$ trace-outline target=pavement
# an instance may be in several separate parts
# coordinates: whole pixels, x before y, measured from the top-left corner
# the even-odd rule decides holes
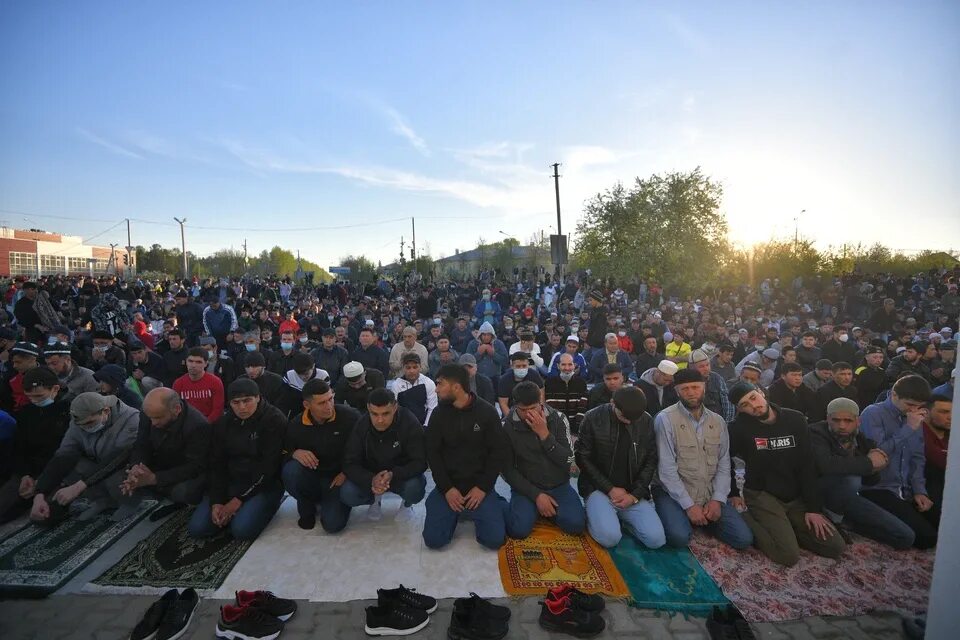
[[[89,595],[55,595],[42,600],[0,600],[0,638],[5,640],[124,640],[155,598],[144,596]],[[896,613],[855,617],[813,617],[795,621],[752,625],[757,637],[764,640],[891,640],[903,638],[901,619]],[[608,600],[605,616],[607,627],[599,639],[662,640],[709,640],[704,619],[628,607],[624,602]],[[363,632],[364,610],[372,601],[356,601],[341,603],[321,603],[300,601],[298,613],[287,623],[280,640],[358,640],[369,637]],[[540,608],[535,597],[492,601],[512,608],[513,613],[507,638],[519,640],[551,640],[570,637],[542,631],[537,622]],[[184,639],[214,639],[220,605],[226,601],[202,600]],[[426,640],[444,640],[454,600],[441,600],[429,627],[409,637]]]

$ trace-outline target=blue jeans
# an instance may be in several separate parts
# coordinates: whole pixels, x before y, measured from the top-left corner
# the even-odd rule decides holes
[[[556,514],[552,519],[563,532],[578,536],[584,531],[586,523],[586,513],[578,493],[567,483],[555,488],[542,491],[557,501]],[[512,539],[523,539],[530,535],[539,513],[535,502],[516,491],[512,491],[506,522],[506,532]]]
[[[459,519],[463,517],[474,521],[476,540],[483,546],[494,550],[498,549],[504,544],[506,536],[505,521],[506,501],[494,490],[489,491],[476,509],[465,509],[459,514],[450,508],[443,493],[435,487],[426,499],[426,514],[422,536],[427,547],[437,549],[444,547],[452,540]]]
[[[256,539],[273,518],[279,508],[284,492],[279,483],[275,484],[262,490],[244,503],[242,505],[227,525],[233,537],[240,540],[252,540]],[[205,497],[193,514],[188,524],[188,533],[195,537],[210,537],[220,532],[222,528],[213,523],[210,497]]]
[[[897,549],[907,549],[913,545],[915,538],[913,529],[893,514],[866,498],[859,495],[862,483],[861,477],[832,475],[819,478],[825,508],[843,517],[843,522],[857,533]]]
[[[672,547],[683,548],[688,546],[694,528],[685,511],[662,487],[654,487],[653,492],[654,503],[665,532],[667,544]],[[735,508],[724,502],[721,507],[720,519],[703,527],[707,532],[735,549],[745,549],[753,543],[753,535],[749,527]]]
[[[401,496],[404,506],[408,507],[418,503],[424,498],[426,481],[424,475],[420,474],[401,482],[397,486],[391,485],[389,492]],[[351,507],[372,504],[374,500],[374,495],[370,486],[362,487],[347,479],[340,488],[340,498],[343,503]]]
[[[321,527],[328,533],[337,533],[345,528],[350,514],[351,508],[343,503],[340,496],[341,487],[329,487],[336,475],[309,469],[295,460],[291,460],[284,464],[281,473],[284,487],[297,501],[298,514],[301,518],[310,520],[316,518],[317,507],[319,503]]]
[[[601,545],[608,548],[616,546],[622,538],[621,521],[629,533],[647,547],[653,549],[661,547],[666,543],[664,530],[652,501],[644,500],[624,509],[614,506],[607,495],[595,489],[588,497],[586,503],[587,525],[590,535]]]

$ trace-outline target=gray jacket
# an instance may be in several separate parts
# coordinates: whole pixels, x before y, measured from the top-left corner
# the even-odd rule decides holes
[[[504,424],[504,428],[508,436],[510,459],[502,474],[513,490],[534,501],[543,490],[555,488],[569,482],[573,453],[569,436],[569,423],[565,415],[548,406],[544,406],[549,435],[542,441],[520,417],[515,408],[509,412]]]
[[[74,364],[70,374],[64,379],[60,381],[61,385],[65,384],[69,391],[75,396],[85,392],[100,392],[100,384],[94,377],[94,372],[84,367]]]

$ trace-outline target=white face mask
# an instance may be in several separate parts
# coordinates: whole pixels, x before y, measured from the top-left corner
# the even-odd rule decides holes
[[[849,340],[849,336],[846,334],[842,334],[839,336],[839,340],[843,343],[845,343]]]
[[[516,379],[520,379],[520,380],[524,379],[527,375],[529,369],[524,368],[522,369],[514,369],[514,374]]]
[[[626,331],[619,331],[618,334],[621,338],[622,337],[626,336]]]
[[[560,372],[559,377],[565,382],[569,382],[572,378],[574,376],[574,372]]]

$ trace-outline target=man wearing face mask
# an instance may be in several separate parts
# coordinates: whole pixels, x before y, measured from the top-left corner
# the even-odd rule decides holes
[[[23,390],[30,403],[16,415],[17,426],[12,443],[12,474],[0,487],[0,524],[14,519],[29,509],[35,490],[36,480],[53,457],[69,427],[70,419],[69,408],[73,397],[66,388],[61,386],[55,374],[46,368],[38,367],[25,373],[23,377]]]
[[[199,339],[198,344],[208,352],[208,359],[206,371],[214,375],[220,379],[225,390],[237,376],[237,371],[235,361],[228,356],[223,354],[218,348],[217,342],[212,338],[207,336]]]
[[[321,333],[321,345],[313,350],[311,354],[315,361],[316,366],[329,372],[331,377],[331,385],[335,387],[339,379],[343,368],[350,360],[348,352],[342,347],[335,343],[336,332],[331,329],[324,329]]]
[[[94,378],[93,371],[77,365],[72,358],[71,346],[58,342],[46,347],[43,353],[46,366],[57,375],[61,386],[65,387],[75,396],[88,391],[99,391],[99,385]]]
[[[551,376],[546,379],[544,389],[544,396],[546,404],[567,417],[571,431],[575,434],[579,432],[579,425],[586,410],[588,399],[587,385],[584,379],[576,373],[573,358],[570,354],[564,353],[560,355],[558,364],[559,372],[557,376]]]
[[[273,372],[279,375],[283,375],[292,368],[293,358],[297,353],[295,335],[292,331],[285,331],[280,334],[280,349],[269,356],[268,363],[268,369]]]
[[[523,381],[530,381],[536,384],[541,390],[541,402],[543,398],[544,381],[537,371],[530,366],[529,355],[523,352],[515,352],[510,357],[511,369],[499,377],[497,385],[498,403],[501,410],[501,415],[506,416],[509,412],[513,402],[512,392],[515,385]]]
[[[123,469],[136,438],[139,422],[139,411],[120,402],[115,396],[103,396],[94,392],[88,392],[75,397],[70,406],[70,425],[58,449],[36,482],[31,517],[36,522],[53,524],[66,516],[69,505],[80,496],[90,500],[90,506],[78,515],[78,520],[86,521],[119,504],[121,483],[126,475]],[[113,517],[119,520],[130,514],[122,508]]]
[[[856,345],[849,340],[849,334],[846,328],[838,325],[834,327],[832,339],[826,342],[822,348],[822,357],[831,360],[831,362],[846,362],[850,363],[854,362],[856,355]]]

